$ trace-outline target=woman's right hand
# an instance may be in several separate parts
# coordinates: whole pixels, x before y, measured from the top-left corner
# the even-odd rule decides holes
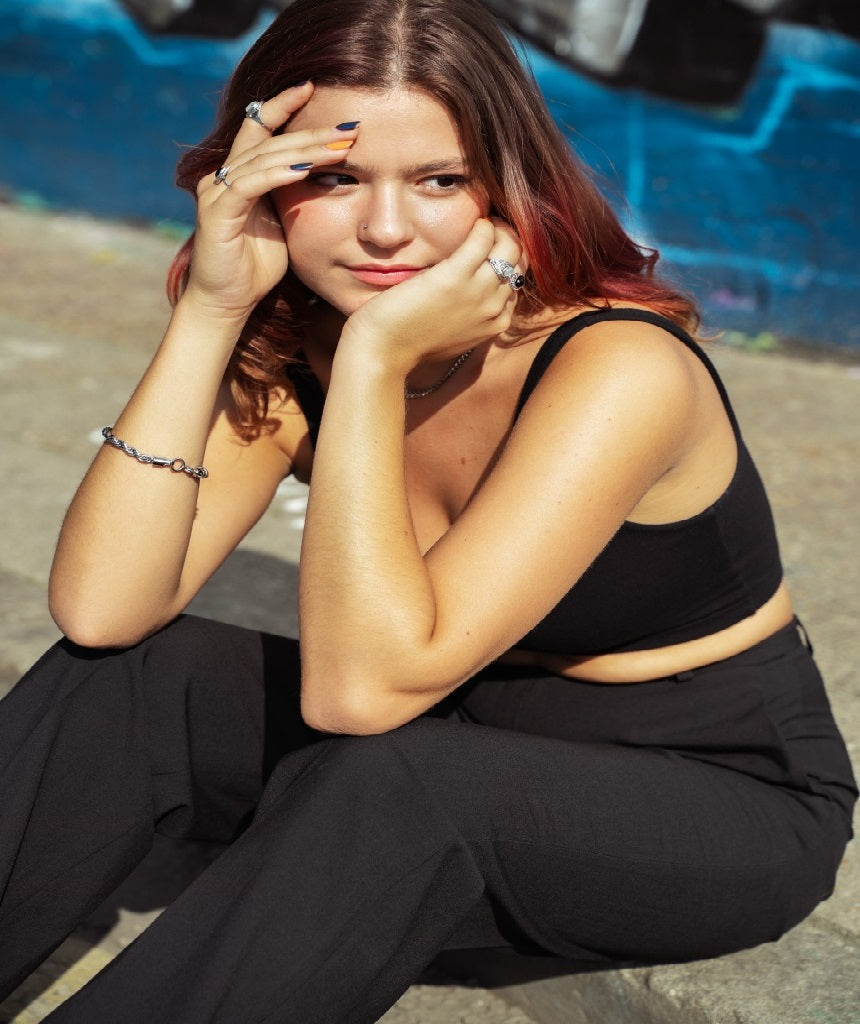
[[[220,181],[214,173],[201,178],[197,191],[197,222],[188,283],[183,296],[183,306],[193,303],[210,315],[243,320],[287,272],[288,254],[282,227],[268,196],[272,190],[304,179],[312,167],[335,165],[344,160],[357,135],[357,128],[343,129],[333,127],[275,134],[313,95],[313,84],[307,83],[287,89],[261,105],[260,116],[266,127],[246,117],[223,164],[227,171]]]
[[[160,347],[114,427],[116,436],[153,455],[180,456],[189,465],[205,465],[210,475],[202,485],[182,474],[140,463],[107,446],[99,452],[71,504],[63,524],[52,569],[50,605],[58,625],[76,642],[95,647],[125,646],[137,642],[176,616],[265,510],[304,438],[298,416],[285,416],[277,431],[264,431],[249,444],[236,430],[231,390],[222,383],[227,362],[248,315],[285,273],[289,261],[284,235],[268,194],[305,177],[310,164],[325,167],[342,162],[357,134],[355,129],[319,128],[274,134],[314,94],[311,84],[287,90],[261,105],[261,116],[267,128],[246,117],[225,160],[227,185],[208,174],[199,185],[197,228],[186,290],[177,304]]]

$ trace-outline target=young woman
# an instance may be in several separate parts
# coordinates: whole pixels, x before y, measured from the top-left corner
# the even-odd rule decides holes
[[[214,133],[181,160],[180,184],[198,191],[198,228],[171,271],[174,312],[160,349],[79,488],[61,531],[51,582],[51,608],[65,635],[0,706],[3,805],[0,965],[14,987],[145,855],[155,831],[228,843],[224,853],[123,955],[48,1019],[62,1022],[374,1022],[442,948],[501,945],[601,962],[699,959],[777,938],[831,892],[857,790],[814,663],[791,611],[766,498],[719,379],[694,339],[695,308],[653,274],[656,255],[634,245],[577,164],[496,24],[475,0],[295,0],[238,65]],[[289,472],[312,482],[301,560],[299,642],[179,615],[265,508]]]

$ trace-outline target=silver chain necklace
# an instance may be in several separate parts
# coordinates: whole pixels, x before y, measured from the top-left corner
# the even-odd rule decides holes
[[[470,357],[474,350],[468,349],[459,355],[442,377],[427,387],[415,390],[410,390],[406,385],[404,389],[407,400],[426,397],[437,391],[465,362]]]

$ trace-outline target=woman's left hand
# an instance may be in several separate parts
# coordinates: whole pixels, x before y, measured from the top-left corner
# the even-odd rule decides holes
[[[385,364],[404,376],[420,362],[452,357],[480,343],[502,335],[509,327],[515,310],[518,293],[507,280],[500,279],[488,261],[490,257],[506,260],[522,274],[527,270],[526,257],[520,242],[510,225],[498,218],[480,218],[465,240],[450,256],[412,278],[370,299],[346,321],[340,344],[357,344],[365,354],[375,351]]]

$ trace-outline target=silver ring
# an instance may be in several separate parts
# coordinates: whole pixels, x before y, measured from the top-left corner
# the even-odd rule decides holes
[[[248,103],[245,109],[245,117],[254,121],[262,127],[269,131],[273,130],[262,120],[261,115],[262,101],[255,100]]]
[[[525,276],[519,273],[514,265],[504,259],[490,256],[487,260],[496,274],[500,281],[507,281],[512,290],[517,291],[521,289],[525,284],[526,280]]]
[[[214,178],[214,183],[219,184],[223,184],[226,188],[231,188],[231,183],[227,180],[227,176],[231,169],[229,165],[224,165],[216,171]]]

